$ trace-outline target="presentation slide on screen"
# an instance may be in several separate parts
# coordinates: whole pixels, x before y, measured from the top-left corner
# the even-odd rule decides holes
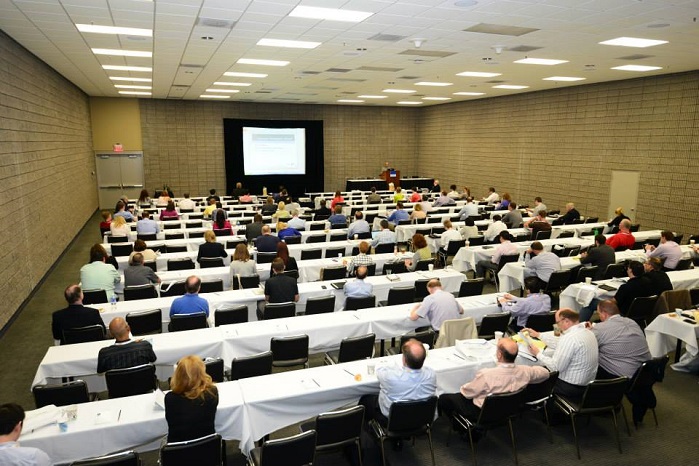
[[[243,147],[244,169],[245,175],[305,175],[305,128],[277,128],[243,127]]]

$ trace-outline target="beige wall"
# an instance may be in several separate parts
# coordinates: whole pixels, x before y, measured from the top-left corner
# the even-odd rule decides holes
[[[88,100],[85,94],[0,31],[0,295],[2,302],[0,309],[0,327],[6,323],[95,210],[97,205],[94,171]],[[56,296],[56,307],[61,306],[62,297]]]
[[[563,209],[567,201],[574,202],[583,215],[607,217],[611,170],[632,170],[641,172],[636,220],[646,229],[666,227],[685,233],[697,233],[699,229],[699,213],[693,205],[699,191],[699,72],[622,81],[430,107],[422,110],[419,121],[418,169],[421,174],[439,177],[443,186],[452,183],[470,186],[476,196],[484,196],[488,186],[494,185],[498,192],[509,192],[517,202],[531,203],[534,196],[541,195],[549,209]]]
[[[138,99],[91,97],[89,100],[90,104],[91,122],[93,145],[95,151],[111,151],[115,143],[120,143],[124,150],[142,150],[141,117]]]

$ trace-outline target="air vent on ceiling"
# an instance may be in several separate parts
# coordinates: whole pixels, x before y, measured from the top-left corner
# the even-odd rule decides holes
[[[432,50],[432,51],[428,50],[416,49],[407,49],[397,54],[406,55],[411,55],[427,57],[433,57],[442,58],[450,56],[455,54],[455,52],[437,51]]]
[[[312,93],[294,92],[288,92],[284,95],[291,96],[314,96],[319,95],[316,93]]]
[[[197,20],[196,25],[201,26],[216,28],[222,28],[231,29],[236,23],[236,21],[230,20],[225,20],[216,18],[198,17]]]
[[[198,69],[203,69],[203,65],[193,64],[186,64],[182,63],[179,65],[181,68]]]
[[[262,90],[259,90],[255,91],[255,93],[260,94],[271,94],[272,92],[273,91]]]
[[[187,89],[191,87],[190,85],[179,84],[175,84],[170,88],[173,89],[183,89],[181,90]]]
[[[418,76],[401,76],[396,78],[396,79],[409,80],[415,80],[422,79]]]
[[[343,78],[336,78],[332,77],[334,78],[328,78],[327,81],[349,82],[364,82],[367,80],[365,79]]]
[[[622,60],[630,60],[628,61],[635,60],[640,60],[654,57],[653,55],[635,54],[634,55],[630,55],[622,57],[618,57],[617,59]]]
[[[540,49],[543,47],[532,46],[520,45],[519,46],[509,47],[508,46],[507,51],[522,52],[528,52]]]
[[[397,72],[402,71],[402,68],[383,67],[369,66],[363,66],[356,68],[356,71],[367,71],[388,72]]]
[[[329,68],[325,70],[328,72],[339,73],[346,73],[353,70],[349,69],[337,68]]]
[[[500,84],[505,82],[507,81],[501,80],[490,80],[485,82],[488,84]]]
[[[395,42],[406,39],[407,36],[403,36],[390,34],[383,34],[379,33],[372,36],[370,37],[366,40],[382,41],[391,42]]]
[[[322,90],[335,90],[339,88],[337,87],[326,86],[316,85],[310,85],[308,86],[303,86],[307,89]]]
[[[300,74],[311,75],[317,75],[323,73],[320,71],[301,71]]]
[[[472,32],[490,34],[513,36],[520,36],[537,31],[540,29],[505,25],[501,25],[484,23],[481,23],[463,30],[466,32]]]

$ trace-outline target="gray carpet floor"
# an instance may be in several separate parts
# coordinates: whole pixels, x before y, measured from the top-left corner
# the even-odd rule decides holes
[[[582,460],[577,460],[570,423],[553,426],[553,443],[549,443],[546,429],[539,413],[527,413],[517,420],[515,430],[520,466],[558,465],[570,462],[581,465],[699,465],[696,447],[691,447],[691,440],[699,425],[699,378],[695,375],[680,373],[668,369],[664,382],[655,386],[658,404],[659,427],[655,426],[650,412],[637,430],[631,426],[631,437],[621,424],[620,432],[623,454],[618,453],[611,417],[596,417],[578,420]],[[66,286],[79,280],[79,268],[87,262],[90,245],[100,241],[98,225],[100,217],[95,214],[56,264],[0,339],[0,353],[3,359],[0,371],[0,402],[17,402],[27,410],[35,408],[30,388],[35,372],[48,347],[53,344],[50,327],[51,313],[64,306],[63,291]],[[472,460],[469,443],[452,434],[450,445],[446,445],[449,424],[443,419],[435,421],[433,436],[436,463],[440,465],[470,464]],[[479,464],[483,466],[514,464],[507,427],[490,431],[477,444]],[[400,452],[387,447],[387,459],[390,464],[407,466],[431,464],[427,438],[418,438],[414,447],[407,441]],[[379,447],[367,434],[362,439],[364,465],[371,466],[381,464]],[[349,458],[340,453],[318,456],[317,465],[336,465],[353,464]],[[227,442],[229,466],[245,465],[245,457],[239,453],[236,441]],[[147,452],[142,455],[146,466],[157,465],[157,452]],[[298,432],[296,425],[271,434],[272,438],[284,437]],[[322,365],[322,357],[314,356],[310,365]],[[495,291],[489,284],[486,293]],[[626,402],[627,411],[630,415],[630,405]]]

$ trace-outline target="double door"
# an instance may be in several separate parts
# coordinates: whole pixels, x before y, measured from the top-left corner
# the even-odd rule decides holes
[[[112,210],[122,196],[127,196],[129,200],[136,200],[144,186],[143,154],[141,151],[113,152],[102,151],[96,153],[96,166],[99,200],[100,209]]]

